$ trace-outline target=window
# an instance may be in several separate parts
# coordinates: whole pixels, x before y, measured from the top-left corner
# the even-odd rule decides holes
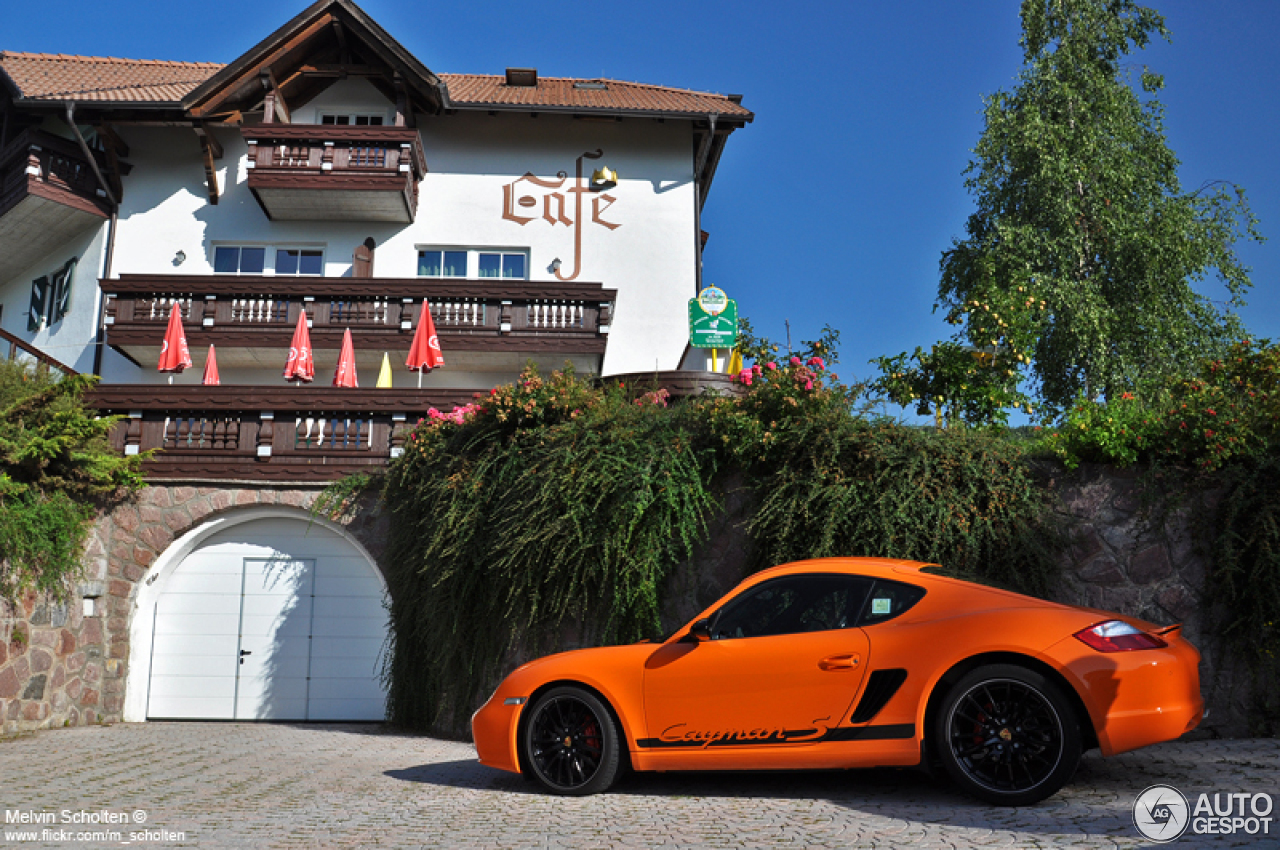
[[[224,246],[214,247],[214,272],[221,274],[264,275],[324,275],[323,250],[319,248],[271,248],[260,246]],[[274,265],[268,266],[268,260],[273,261]]]
[[[322,114],[320,123],[324,125],[357,126],[382,126],[384,122],[384,116],[379,114]]]
[[[512,279],[526,279],[526,258],[524,254],[512,253],[483,253],[478,254],[479,264],[479,270],[478,277],[483,278],[498,277]]]
[[[712,639],[718,640],[767,636],[847,628],[853,626],[872,585],[871,578],[838,574],[806,574],[783,577],[762,583],[734,599],[712,617],[710,628]]]
[[[528,279],[529,256],[527,250],[499,250],[468,248],[428,248],[419,250],[418,275],[426,277],[459,278],[498,278],[522,280]]]
[[[919,587],[894,581],[878,579],[875,584],[858,623],[863,626],[871,625],[896,617],[911,608],[925,595],[925,591]]]
[[[215,248],[214,261],[214,273],[243,274],[262,274],[265,266],[266,249],[261,247],[219,246]]]
[[[418,275],[428,277],[465,278],[467,265],[467,251],[438,250],[419,250]]]
[[[323,251],[316,249],[277,249],[275,271],[277,275],[323,275]]]

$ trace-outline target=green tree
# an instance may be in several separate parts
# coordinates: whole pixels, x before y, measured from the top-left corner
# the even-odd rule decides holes
[[[80,572],[80,556],[88,526],[98,507],[113,496],[141,487],[140,456],[122,457],[112,449],[107,437],[118,418],[101,418],[83,406],[82,394],[98,380],[95,376],[77,375],[54,380],[47,370],[33,368],[16,361],[0,360],[0,600],[14,600],[30,589],[58,595],[68,590],[68,582]]]
[[[942,256],[938,306],[959,329],[957,342],[1002,353],[1009,364],[1026,369],[1048,411],[1059,412],[1079,396],[1109,398],[1150,387],[1221,351],[1243,332],[1233,311],[1251,283],[1232,246],[1241,238],[1261,239],[1241,188],[1220,182],[1185,193],[1177,180],[1178,161],[1163,137],[1162,77],[1143,69],[1136,91],[1125,56],[1146,46],[1154,35],[1169,37],[1161,15],[1130,0],[1023,0],[1022,9],[1024,64],[1015,89],[985,98],[985,128],[965,175],[977,208],[967,222],[966,236]],[[1223,311],[1193,287],[1213,273],[1226,289]]]

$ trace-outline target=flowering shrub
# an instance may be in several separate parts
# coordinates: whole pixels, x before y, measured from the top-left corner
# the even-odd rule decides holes
[[[1204,362],[1197,376],[1180,381],[1142,401],[1129,392],[1107,402],[1078,399],[1057,428],[1047,432],[1041,444],[1073,469],[1082,460],[1127,465],[1151,458],[1191,464],[1202,470],[1214,470],[1238,459],[1260,456],[1275,444],[1280,432],[1280,350],[1265,340],[1245,340],[1232,345],[1225,357]]]

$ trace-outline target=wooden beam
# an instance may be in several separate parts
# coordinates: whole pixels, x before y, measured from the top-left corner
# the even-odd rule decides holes
[[[349,47],[347,42],[345,28],[340,21],[335,19],[331,25],[340,48],[340,62],[344,65],[350,64],[350,60]]]
[[[96,125],[96,130],[101,138],[107,143],[107,146],[113,148],[119,157],[128,157],[130,152],[126,143],[120,138],[111,125],[104,122]]]
[[[216,170],[214,164],[214,146],[218,144],[211,136],[202,134],[200,138],[202,150],[202,157],[207,184],[207,194],[210,205],[217,205],[219,201],[219,191]],[[218,156],[221,156],[221,149],[218,145]]]
[[[260,72],[260,79],[267,92],[266,102],[268,111],[274,109],[274,116],[279,118],[282,123],[292,123],[290,112],[273,70],[269,68]],[[264,117],[264,120],[270,121],[270,117]]]
[[[207,148],[211,153],[213,159],[220,159],[224,156],[224,151],[221,145],[208,129],[204,122],[193,125],[193,129],[202,142],[202,149]]]
[[[189,113],[194,117],[204,117],[218,110],[222,105],[239,87],[238,81],[250,80],[264,69],[269,69],[276,61],[285,56],[330,25],[335,19],[331,13],[326,13],[292,37],[264,55],[258,62],[249,67],[238,77],[226,81],[221,87],[220,91],[203,104],[192,106]]]

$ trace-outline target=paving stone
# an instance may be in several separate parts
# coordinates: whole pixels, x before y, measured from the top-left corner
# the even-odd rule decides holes
[[[478,765],[472,745],[390,731],[378,725],[198,723],[129,724],[49,730],[0,744],[0,776],[5,776],[4,807],[34,811],[145,811],[145,829],[184,833],[184,841],[148,842],[151,846],[251,848],[325,847],[524,848],[919,848],[1122,848],[1147,846],[1132,824],[1133,800],[1153,784],[1171,784],[1193,799],[1199,792],[1276,792],[1280,787],[1280,740],[1222,740],[1164,744],[1106,760],[1089,752],[1070,786],[1037,806],[1015,809],[985,806],[915,771],[887,770],[785,773],[636,774],[626,777],[608,794],[584,798],[552,797],[521,778]],[[1247,846],[1240,836],[1186,837],[1171,847]],[[30,841],[22,847],[55,847],[63,845]]]

